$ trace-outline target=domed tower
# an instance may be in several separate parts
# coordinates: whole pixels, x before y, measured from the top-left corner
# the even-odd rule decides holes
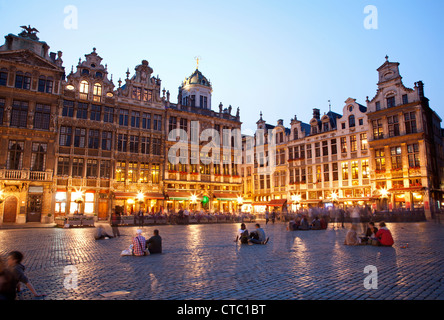
[[[193,74],[189,77],[185,79],[179,89],[178,102],[185,106],[196,107],[198,108],[211,110],[211,101],[212,87],[210,81],[199,71],[197,67]]]

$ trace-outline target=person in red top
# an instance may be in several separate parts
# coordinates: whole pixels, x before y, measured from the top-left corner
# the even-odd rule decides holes
[[[380,246],[387,246],[391,247],[394,243],[393,237],[392,237],[391,233],[384,222],[380,222],[379,227],[380,225],[380,228],[376,234],[376,237]]]

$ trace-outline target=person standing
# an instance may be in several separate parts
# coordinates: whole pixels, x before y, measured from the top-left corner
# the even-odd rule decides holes
[[[120,234],[118,226],[119,225],[121,221],[121,217],[119,212],[115,212],[115,210],[114,210],[111,217],[111,225],[114,238],[115,237],[120,237]]]
[[[269,215],[268,206],[265,212],[265,216],[266,224],[267,225],[269,221]]]
[[[18,251],[13,251],[7,255],[7,264],[9,268],[13,275],[14,287],[18,292],[22,291],[20,286],[23,282],[29,289],[35,297],[42,297],[47,295],[45,294],[38,294],[37,292],[27,277],[24,272],[25,266],[21,263],[23,259],[23,254]],[[15,300],[15,295],[14,298]]]
[[[271,218],[273,225],[275,222],[276,216],[276,212],[274,209],[272,212]]]
[[[138,213],[138,217],[139,227],[142,227],[143,229],[144,219],[144,214],[143,210],[140,209]]]
[[[160,235],[159,234],[159,230],[155,229],[153,232],[153,236],[149,239],[147,240],[146,244],[150,254],[158,254],[162,253],[162,239]]]

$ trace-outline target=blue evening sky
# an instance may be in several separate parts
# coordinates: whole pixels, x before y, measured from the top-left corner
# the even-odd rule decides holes
[[[213,110],[218,110],[219,101],[225,106],[240,107],[243,130],[254,129],[261,110],[267,123],[276,124],[277,119],[283,119],[286,127],[294,115],[306,123],[312,118],[312,108],[321,108],[321,114],[328,111],[328,100],[331,100],[332,110],[341,113],[346,99],[350,96],[365,106],[366,95],[372,98],[376,94],[377,70],[388,54],[390,61],[400,62],[400,70],[405,86],[412,88],[417,80],[425,83],[425,93],[439,117],[444,118],[442,95],[444,87],[443,39],[444,29],[444,2],[428,0],[419,1],[399,0],[344,0],[332,1],[322,0],[264,1],[260,0],[190,1],[112,1],[108,0],[72,1],[0,1],[0,29],[2,35],[19,34],[21,25],[30,24],[38,29],[40,40],[47,42],[53,52],[63,51],[64,64],[67,71],[95,47],[111,73],[116,87],[118,78],[124,79],[127,68],[134,74],[134,67],[146,59],[162,81],[162,86],[171,92],[171,101],[176,102],[180,82],[195,70],[195,55],[202,58],[199,68],[213,83]],[[378,30],[369,30],[364,27],[366,5],[374,5],[378,10]],[[71,30],[64,28],[65,8],[73,4],[78,10],[78,29]]]

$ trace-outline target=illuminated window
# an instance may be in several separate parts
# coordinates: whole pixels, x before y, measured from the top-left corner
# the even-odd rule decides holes
[[[353,136],[350,136],[350,148],[351,152],[356,152],[357,150],[357,139],[355,135],[351,135]]]
[[[151,173],[152,179],[152,183],[158,184],[159,182],[160,169],[160,165],[158,164],[153,164],[152,167]]]
[[[65,214],[66,210],[66,203],[67,199],[66,192],[56,192],[55,201],[56,199],[55,209],[55,213],[58,214]]]
[[[359,174],[358,161],[352,161],[351,163],[352,175],[352,179],[354,179],[354,180],[359,178]]]
[[[361,133],[360,136],[361,147],[361,151],[363,150],[367,150],[368,148],[368,146],[367,133]]]
[[[385,171],[385,154],[384,149],[376,149],[375,152],[375,157],[376,171],[381,170]]]
[[[84,81],[81,81],[79,89],[80,93],[80,99],[85,100],[86,100],[89,92],[89,84],[86,80],[82,80]]]
[[[409,167],[411,168],[420,167],[419,148],[419,144],[413,144],[407,146],[408,154]]]
[[[392,169],[401,169],[402,167],[402,158],[401,153],[402,155],[401,147],[399,146],[397,147],[392,147],[390,151],[391,151],[391,159]]]
[[[84,213],[89,214],[95,213],[94,212],[94,193],[85,193],[85,206]]]
[[[120,182],[124,182],[125,181],[126,167],[126,162],[118,161],[116,165],[116,173],[115,175],[116,181]]]
[[[348,162],[343,162],[342,165],[342,180],[348,180],[349,175],[348,166]]]
[[[102,92],[102,87],[99,83],[95,83],[97,84],[94,84],[93,93],[93,101],[98,102],[102,101],[101,100]]]
[[[369,177],[369,160],[361,160],[362,177],[364,179],[368,179]]]

